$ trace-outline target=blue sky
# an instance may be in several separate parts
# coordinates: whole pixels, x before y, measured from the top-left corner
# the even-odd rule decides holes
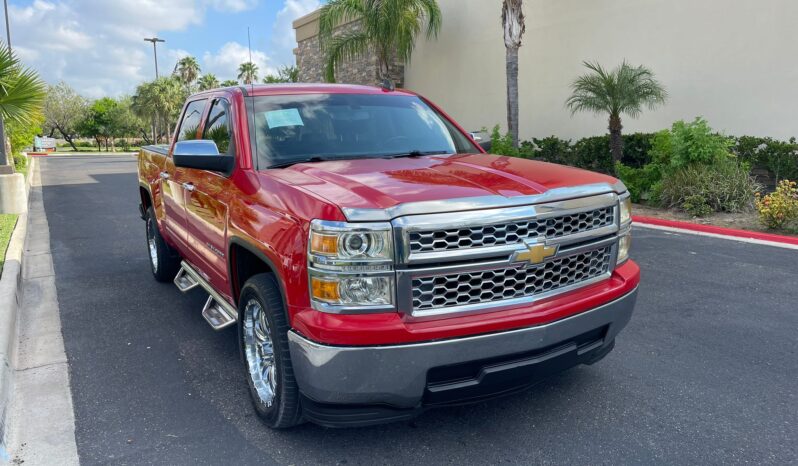
[[[283,65],[293,64],[293,49],[295,42],[291,25],[293,20],[318,8],[322,0],[8,0],[13,47],[26,64],[37,69],[46,81],[53,83],[63,80],[89,98],[132,93],[138,83],[154,77],[152,46],[142,39],[156,35],[167,42],[158,45],[159,69],[162,75],[171,71],[179,58],[186,55],[196,56],[204,72],[211,72],[221,80],[235,78],[238,64],[248,60],[247,27],[251,29],[253,61],[259,66],[261,77]]]

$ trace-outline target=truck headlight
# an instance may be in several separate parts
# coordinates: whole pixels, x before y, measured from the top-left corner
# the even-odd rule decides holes
[[[624,262],[629,258],[629,252],[631,244],[631,232],[629,232],[619,238],[617,260],[617,264]]]
[[[324,275],[324,276],[311,276],[311,295],[314,300],[330,305],[347,306],[392,306],[394,293],[393,286],[393,277],[385,276],[372,277],[368,276],[338,276]]]
[[[352,224],[341,222],[328,222],[316,220],[312,222],[309,245],[309,254],[320,262],[339,261],[383,261],[388,262],[393,260],[393,252],[390,223],[372,224]]]
[[[390,223],[351,223],[314,220],[311,224],[308,246],[308,260],[311,302],[314,308],[324,312],[343,313],[385,312],[395,310],[395,282],[392,228]]]
[[[620,200],[620,210],[619,214],[621,227],[622,226],[630,222],[631,222],[631,215],[632,205],[630,196],[627,194],[625,198],[622,197]]]
[[[631,211],[632,207],[630,195],[628,192],[620,196],[619,207],[619,228],[620,228],[618,245],[617,264],[620,264],[626,261],[629,257],[629,251],[631,244],[631,228],[632,216]]]

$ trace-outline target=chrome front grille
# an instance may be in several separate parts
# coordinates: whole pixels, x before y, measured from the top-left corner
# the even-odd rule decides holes
[[[580,288],[607,279],[615,267],[619,232],[619,195],[613,191],[602,194],[539,204],[468,210],[445,213],[406,215],[392,220],[397,248],[397,308],[415,318],[432,318],[528,305],[538,300]]]
[[[424,253],[515,244],[528,238],[535,238],[543,236],[547,238],[558,238],[572,234],[585,232],[614,224],[615,220],[613,205],[592,210],[543,219],[527,219],[505,223],[445,229],[412,231],[408,233],[409,253]]]
[[[610,270],[612,251],[610,246],[564,257],[548,262],[536,267],[528,268],[522,265],[514,265],[504,268],[412,278],[412,301],[414,313],[428,311],[433,309],[491,303],[520,298],[530,298],[586,283],[605,276]]]

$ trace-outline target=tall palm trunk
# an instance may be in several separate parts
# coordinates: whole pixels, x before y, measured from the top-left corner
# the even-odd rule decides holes
[[[610,148],[614,162],[620,162],[623,155],[623,150],[622,127],[620,115],[610,115],[609,120]]]
[[[525,30],[524,16],[522,8],[523,0],[504,0],[502,8],[502,20],[504,32],[504,39],[506,50],[507,109],[507,118],[508,130],[511,136],[514,148],[519,146],[519,135],[518,68],[518,52],[521,45],[521,40]]]
[[[512,138],[513,147],[519,147],[519,122],[518,67],[518,47],[506,47],[506,71],[507,81],[506,85],[507,91],[507,120],[508,130]]]

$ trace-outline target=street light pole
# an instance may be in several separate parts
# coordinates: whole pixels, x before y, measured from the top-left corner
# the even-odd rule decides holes
[[[156,80],[159,76],[158,70],[157,51],[157,46],[156,46],[158,42],[165,42],[165,40],[155,37],[150,38],[144,38],[144,41],[152,42],[153,47],[155,66],[155,70]],[[153,142],[157,144],[157,137],[156,122],[155,115],[153,115],[152,128]]]
[[[4,0],[5,23],[6,27],[7,37],[7,45],[10,52],[11,50],[11,38],[9,21],[8,10],[8,0]]]
[[[158,37],[155,37],[151,38],[144,38],[144,41],[152,42],[153,46],[155,64],[155,68],[156,80],[159,76],[158,70],[157,53],[157,49],[156,44],[159,42],[165,42],[165,40],[157,38]],[[6,1],[8,0],[3,0]]]
[[[0,174],[8,174],[13,173],[13,165],[9,159],[9,154],[7,153],[6,146],[5,128],[3,116],[0,114]],[[12,53],[10,28],[8,12],[8,4],[7,0],[4,0],[4,7],[5,21],[7,36],[7,46],[10,55]]]

